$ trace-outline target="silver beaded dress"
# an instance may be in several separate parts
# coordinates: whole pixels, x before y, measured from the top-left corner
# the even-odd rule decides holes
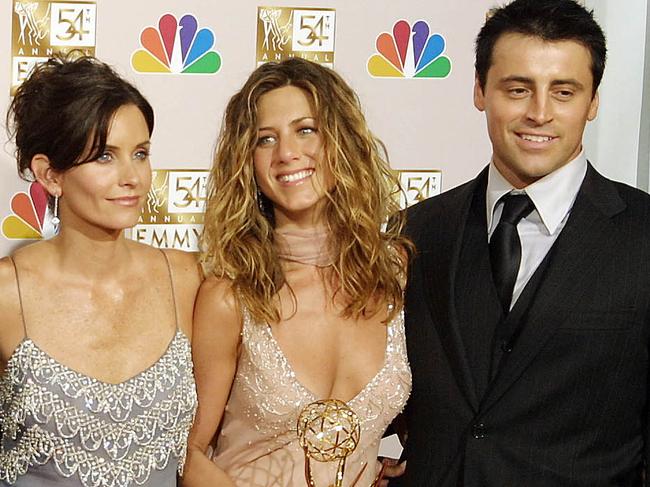
[[[244,310],[242,341],[235,378],[224,414],[222,427],[212,460],[226,472],[238,487],[306,486],[304,453],[299,443],[296,428],[298,416],[306,405],[320,399],[297,380],[295,372],[266,324],[254,323],[248,310]],[[346,403],[356,413],[360,421],[361,435],[356,450],[347,458],[343,486],[362,487],[371,485],[377,475],[377,456],[380,440],[386,428],[403,408],[411,391],[411,375],[406,352],[403,310],[387,326],[387,338],[383,366],[358,394]],[[317,486],[333,484],[337,463],[322,463],[311,461],[311,468]]]
[[[26,335],[14,351],[0,380],[0,484],[23,487],[175,487],[177,472],[181,472],[185,457],[187,438],[196,407],[196,392],[192,369],[190,343],[177,325],[177,330],[163,355],[151,366],[126,381],[116,384],[106,383],[75,371],[54,360]]]

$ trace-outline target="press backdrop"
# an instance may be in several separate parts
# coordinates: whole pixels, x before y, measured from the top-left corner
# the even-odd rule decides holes
[[[94,2],[23,2],[0,0],[0,112],[5,113],[13,90],[33,63],[55,51],[77,48],[96,55],[137,85],[152,103],[156,113],[152,158],[156,178],[140,223],[129,235],[155,245],[194,250],[201,227],[205,180],[224,108],[228,100],[259,62],[299,55],[335,67],[361,97],[370,127],[387,145],[392,166],[399,171],[408,191],[406,204],[451,188],[473,177],[489,160],[490,150],[483,116],[472,105],[474,38],[494,0],[337,0],[276,2],[193,0],[98,0]],[[589,159],[607,176],[647,190],[649,182],[650,91],[649,82],[647,0],[588,0],[608,37],[610,56],[601,91],[601,110],[598,119],[587,128],[586,149]],[[13,150],[4,130],[0,131],[0,255],[18,246],[53,233],[40,189],[17,178]]]

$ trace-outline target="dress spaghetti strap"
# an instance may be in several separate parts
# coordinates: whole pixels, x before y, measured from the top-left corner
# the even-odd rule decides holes
[[[14,268],[15,275],[16,279],[16,285],[18,294],[20,310],[22,324],[23,326],[24,338],[27,338],[28,334],[27,333],[25,316],[22,298],[18,269],[14,259],[11,255],[8,257]]]
[[[171,292],[175,319],[176,329],[178,332],[179,328],[179,322],[177,308],[175,290],[172,268],[169,259],[167,255],[163,249],[159,249],[164,257],[167,266],[170,282]]]

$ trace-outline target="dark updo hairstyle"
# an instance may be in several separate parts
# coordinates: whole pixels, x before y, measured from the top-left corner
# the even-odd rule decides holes
[[[96,160],[105,149],[108,131],[115,112],[123,106],[133,104],[140,110],[146,121],[150,136],[154,127],[154,116],[152,107],[140,92],[131,84],[119,76],[111,67],[95,58],[87,56],[77,57],[57,56],[35,66],[29,76],[18,88],[7,114],[7,123],[10,139],[15,136],[18,172],[21,177],[29,181],[35,180],[30,165],[35,154],[43,154],[47,156],[53,169],[61,173],[76,165]]]

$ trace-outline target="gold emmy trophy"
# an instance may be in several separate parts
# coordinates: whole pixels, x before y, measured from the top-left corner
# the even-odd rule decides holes
[[[305,478],[309,487],[316,487],[311,471],[310,460],[322,462],[331,462],[338,461],[335,483],[327,487],[342,487],[346,459],[356,448],[360,438],[360,422],[355,412],[342,401],[335,399],[327,399],[308,404],[301,413],[297,423],[297,431],[300,443],[305,453]]]

